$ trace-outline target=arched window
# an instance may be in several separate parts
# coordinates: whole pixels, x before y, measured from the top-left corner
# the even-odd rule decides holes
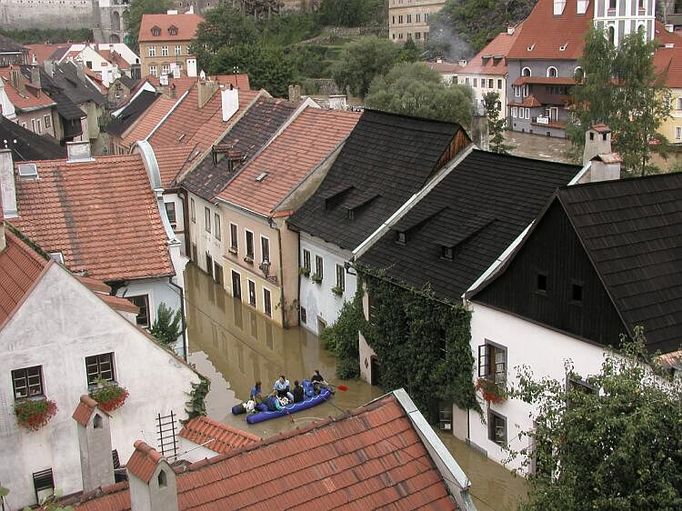
[[[615,44],[615,27],[612,25],[611,24],[608,28],[608,39],[611,44]]]
[[[521,76],[528,77],[532,76],[531,75],[531,71],[530,68],[526,67],[524,67],[521,72]]]
[[[547,77],[556,77],[558,76],[558,72],[556,67],[552,66],[549,66],[547,69]]]
[[[111,22],[112,30],[115,31],[120,31],[121,27],[120,20],[120,15],[117,11],[113,11],[111,15]]]
[[[584,78],[584,71],[581,66],[577,66],[574,70],[574,77],[575,81],[579,83],[583,82]]]
[[[161,470],[158,475],[157,480],[159,488],[163,488],[167,486],[167,476],[165,471]]]
[[[101,429],[103,426],[103,420],[100,414],[95,414],[93,421],[93,428],[96,429]]]

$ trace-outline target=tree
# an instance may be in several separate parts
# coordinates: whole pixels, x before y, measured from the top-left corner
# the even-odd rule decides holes
[[[400,48],[387,39],[380,39],[376,37],[365,37],[346,46],[341,53],[339,61],[332,68],[332,76],[341,90],[350,89],[351,94],[363,97],[367,94],[371,83],[375,76],[387,73],[398,60]]]
[[[162,302],[159,306],[157,312],[157,317],[151,328],[150,333],[163,345],[167,347],[173,347],[182,332],[182,326],[183,320],[181,312],[179,310],[174,313],[172,309],[168,307]]]
[[[472,93],[469,87],[457,85],[445,85],[438,73],[430,69],[423,63],[398,63],[384,76],[379,76],[372,82],[365,103],[368,107],[390,112],[451,122],[456,122],[467,128],[471,123]]]
[[[577,148],[583,148],[585,132],[592,124],[602,122],[612,129],[614,149],[622,156],[625,169],[633,174],[644,175],[655,170],[651,164],[653,141],[662,137],[656,132],[662,121],[670,115],[670,92],[656,74],[653,61],[656,42],[648,42],[638,33],[629,34],[617,48],[608,40],[604,31],[593,28],[587,35],[584,53],[580,62],[582,69],[582,83],[571,90],[575,108],[572,122],[568,129],[568,136]],[[663,140],[658,146],[668,147]]]
[[[621,351],[607,356],[600,373],[585,379],[585,385],[575,385],[567,392],[564,382],[549,380],[536,381],[528,371],[524,370],[518,387],[512,394],[538,406],[534,431],[526,432],[535,448],[536,472],[529,477],[529,499],[520,509],[530,511],[590,509],[594,511],[655,509],[670,510],[682,508],[682,391],[679,381],[672,383],[665,377],[652,377],[657,371],[643,362],[647,358],[640,329],[635,341],[626,343]],[[567,363],[567,381],[575,381],[580,378]]]
[[[144,14],[165,13],[168,9],[172,7],[172,0],[134,0],[130,5],[128,9],[124,12],[123,17],[128,34],[129,46],[138,49],[138,39],[141,21]]]
[[[506,126],[506,119],[499,117],[501,107],[499,99],[499,93],[494,91],[490,91],[483,96],[483,103],[488,121],[488,127],[490,147],[491,152],[506,154],[512,149],[511,145],[505,144],[504,134]]]
[[[324,0],[321,5],[319,10],[320,20],[324,25],[333,26],[337,26],[354,27],[373,24],[376,25],[383,25],[387,14],[387,10],[384,4],[384,0]]]

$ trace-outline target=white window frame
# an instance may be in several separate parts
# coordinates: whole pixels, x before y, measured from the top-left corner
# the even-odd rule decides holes
[[[317,254],[315,256],[315,275],[319,277],[321,281],[324,277],[324,260],[322,256]],[[318,263],[319,260],[319,265]]]
[[[260,238],[261,261],[262,262],[264,263],[266,261],[271,262],[270,251],[270,240],[267,236],[261,235]],[[265,255],[263,248],[264,246],[263,242],[265,241],[267,245],[267,257],[266,259]]]
[[[156,46],[149,46],[148,49],[148,57],[156,57]]]
[[[214,219],[213,230],[214,236],[216,240],[220,241],[222,237],[221,234],[221,220],[220,215],[216,212],[214,212]]]
[[[192,198],[190,198],[190,213],[191,221],[192,223],[196,223],[196,209],[195,200]]]
[[[245,242],[245,258],[249,258],[252,262],[255,258],[255,236],[253,231],[244,228]],[[251,236],[251,253],[249,253],[249,241],[248,243],[249,233]]]
[[[238,244],[239,230],[238,225],[230,221],[230,251],[237,253],[239,242]]]
[[[181,45],[176,45],[175,48],[175,56],[180,56],[182,53],[182,49]]]
[[[271,317],[272,317],[272,294],[268,288],[264,287],[262,288],[263,294],[262,292],[263,304],[263,311],[266,316]],[[266,299],[266,293],[269,297],[269,310],[267,305],[268,301]]]
[[[682,126],[676,126],[675,129],[675,140],[682,140]]]
[[[336,274],[336,287],[340,289],[344,293],[346,289],[345,274],[345,269],[344,265],[335,264]]]
[[[548,66],[547,70],[546,71],[547,74],[545,75],[548,77],[558,77],[558,71],[556,67],[554,66]],[[553,72],[554,74],[551,73]]]
[[[514,119],[515,118],[518,116],[518,107],[514,107],[516,106],[512,107],[511,108],[511,115]]]
[[[528,67],[526,66],[522,68],[521,72],[521,76],[524,77],[531,77],[532,75],[532,70]],[[524,74],[526,71],[526,69],[528,74]]]
[[[156,77],[158,76],[158,69],[156,65],[150,65],[149,68],[149,75]]]
[[[161,56],[167,57],[168,56],[169,56],[168,46],[167,45],[163,45],[161,48]]]
[[[212,231],[211,226],[211,216],[212,212],[211,212],[210,208],[205,206],[204,209],[204,229],[209,235]]]
[[[257,287],[255,281],[251,280],[252,279],[247,279],[247,286],[248,304],[253,307],[257,309]],[[252,294],[251,292],[253,288],[253,303],[252,300]]]

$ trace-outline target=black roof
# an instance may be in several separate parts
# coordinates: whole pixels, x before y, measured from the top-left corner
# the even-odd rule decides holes
[[[121,113],[107,125],[106,132],[113,135],[121,136],[152,104],[160,94],[144,90],[134,100],[129,103]]]
[[[261,98],[247,110],[244,114],[218,143],[222,146],[231,148],[235,153],[240,155],[242,164],[252,158],[274,135],[286,122],[300,105],[300,102],[291,102],[281,99]],[[182,179],[182,184],[186,189],[207,200],[211,200],[223,190],[235,173],[228,170],[228,158],[223,158],[214,165],[212,154],[209,153],[197,166]]]
[[[22,161],[43,160],[60,159],[66,157],[66,149],[47,136],[38,135],[23,127],[7,119],[0,115],[0,148],[7,148],[11,150],[14,161]]]
[[[490,266],[536,217],[559,186],[567,184],[581,169],[577,166],[523,158],[473,150],[359,258],[358,262],[372,270],[384,270],[387,277],[401,284],[422,288],[428,284],[438,297],[456,301]],[[398,243],[398,233],[404,233],[405,244]]]
[[[455,136],[462,128],[456,124],[404,116],[369,110],[365,110],[315,194],[287,220],[293,229],[308,233],[348,250],[354,249],[372,233],[412,195],[421,189],[437,168],[443,156],[450,147]]]
[[[55,92],[59,91],[69,98],[73,103],[77,105],[88,101],[92,101],[100,106],[105,104],[106,99],[95,86],[78,76],[78,69],[76,65],[70,62],[58,64],[54,63],[53,66],[54,70],[53,74],[48,74],[42,66],[41,69],[41,86],[56,102],[57,100],[51,95]]]
[[[682,343],[682,173],[604,182],[568,187],[559,191],[558,199],[564,208],[593,265],[599,274],[615,306],[630,329],[637,325],[643,325],[647,343],[652,350],[670,351],[679,348]]]
[[[23,53],[29,50],[18,43],[11,39],[1,34],[0,35],[0,53]]]
[[[139,80],[130,77],[124,74],[119,77],[118,80],[130,90],[131,90],[138,84]]]

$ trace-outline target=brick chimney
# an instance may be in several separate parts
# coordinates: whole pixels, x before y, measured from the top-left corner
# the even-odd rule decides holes
[[[198,107],[201,109],[211,98],[218,89],[219,85],[217,81],[209,80],[200,80],[197,82],[198,94]]]
[[[229,88],[221,88],[222,121],[226,122],[239,110],[239,98],[238,89],[234,88],[232,84],[230,84]]]
[[[43,62],[43,66],[45,70],[47,75],[51,76],[50,77],[54,76],[54,72],[55,62],[51,60],[46,60]]]
[[[18,91],[22,93],[26,93],[24,79],[19,68],[10,68],[10,82],[13,87]]]
[[[290,102],[295,102],[300,100],[302,92],[301,91],[301,86],[298,84],[292,84],[288,86],[288,98]]]
[[[112,449],[110,422],[110,416],[104,411],[99,409],[96,401],[86,394],[81,396],[80,401],[72,416],[77,425],[83,488],[83,492],[87,492],[115,483]]]
[[[94,161],[91,155],[90,141],[72,141],[66,143],[67,149],[67,163],[83,162]]]
[[[580,180],[581,183],[590,182],[594,182],[619,179],[621,170],[622,159],[619,154],[613,152],[611,144],[611,130],[606,124],[594,124],[586,131],[583,158],[583,165],[589,165],[589,170]]]
[[[31,82],[35,87],[40,88],[41,88],[40,68],[34,65],[31,69]]]
[[[18,217],[17,208],[16,189],[12,153],[10,149],[0,149],[0,200],[3,206],[3,215],[6,219]]]
[[[135,449],[126,466],[128,476],[132,511],[178,511],[177,486],[176,475],[171,466],[163,456],[143,441],[137,440],[134,444]]]

